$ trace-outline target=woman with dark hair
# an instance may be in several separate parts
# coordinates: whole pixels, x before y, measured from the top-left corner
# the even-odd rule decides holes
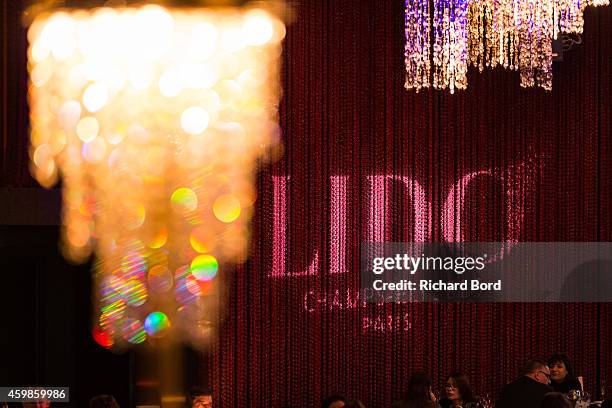
[[[426,373],[416,373],[410,378],[405,401],[397,401],[394,405],[394,407],[411,408],[436,408],[440,406],[436,403],[436,399],[432,391],[432,380]]]
[[[546,394],[540,405],[540,408],[571,408],[572,405],[568,398],[563,394],[558,392],[552,392],[547,394]]]
[[[441,408],[478,408],[480,405],[474,395],[468,379],[466,376],[459,373],[453,373],[447,377],[447,381],[445,387],[446,398],[442,399],[440,402]]]
[[[565,355],[561,354],[556,354],[551,357],[548,362],[551,376],[551,383],[550,385],[554,391],[566,394],[571,390],[582,390],[582,387],[579,381],[575,378],[569,358]]]

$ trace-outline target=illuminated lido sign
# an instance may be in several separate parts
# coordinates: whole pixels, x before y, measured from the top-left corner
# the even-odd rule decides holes
[[[459,242],[465,240],[465,233],[462,226],[465,196],[476,180],[486,178],[500,184],[505,191],[504,226],[509,241],[518,241],[525,213],[524,202],[526,186],[533,183],[532,171],[524,165],[516,165],[498,172],[493,169],[475,171],[462,176],[446,190],[441,207],[440,226],[442,238],[447,242]],[[392,175],[369,175],[367,179],[367,231],[363,241],[373,243],[391,241],[391,221],[387,214],[391,205],[390,186],[396,182],[405,189],[406,194],[410,197],[413,228],[410,235],[410,242],[431,242],[433,227],[432,223],[433,204],[428,200],[425,188],[416,179],[404,176]],[[288,211],[290,204],[287,192],[291,182],[291,176],[272,176],[274,197],[273,206],[273,262],[270,277],[275,278],[318,275],[320,271],[320,250],[315,250],[310,257],[307,268],[296,270],[290,270],[287,257]],[[329,188],[330,205],[328,226],[329,242],[329,275],[347,273],[347,188],[351,177],[337,175],[330,177]]]

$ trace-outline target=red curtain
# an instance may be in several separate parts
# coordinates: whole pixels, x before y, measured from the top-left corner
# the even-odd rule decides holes
[[[359,245],[375,236],[384,240],[407,241],[414,237],[414,231],[426,231],[426,240],[461,239],[468,241],[612,241],[612,152],[611,111],[612,8],[587,9],[583,43],[564,54],[564,62],[555,64],[553,92],[520,88],[518,74],[501,70],[469,73],[469,89],[452,95],[444,92],[411,92],[404,90],[403,41],[403,1],[313,1],[292,2],[294,21],[288,27],[284,56],[284,95],[281,112],[285,156],[260,172],[250,260],[244,266],[224,269],[229,286],[226,310],[212,361],[201,364],[210,366],[216,401],[223,407],[316,406],[325,395],[338,391],[361,399],[370,407],[386,407],[403,392],[411,372],[424,368],[440,385],[448,372],[458,369],[469,375],[478,394],[496,394],[504,383],[514,378],[523,359],[563,351],[571,356],[578,375],[584,375],[587,389],[593,394],[603,378],[612,384],[612,306],[608,304],[363,304],[359,294]],[[20,25],[21,2],[2,2],[2,186],[35,186],[28,173],[25,34]],[[380,210],[389,229],[378,235],[370,220],[373,206]],[[470,183],[463,197],[454,189],[466,175],[489,172]],[[373,180],[383,176],[393,180],[373,193]],[[428,210],[420,220],[412,210],[417,202]],[[448,228],[445,211],[450,211],[459,225]],[[515,223],[509,214],[518,209],[521,216]]]
[[[563,352],[569,355],[591,394],[603,378],[612,381],[611,305],[595,304],[364,304],[354,300],[359,287],[359,245],[371,237],[371,206],[380,206],[390,227],[379,236],[388,241],[407,241],[425,222],[428,240],[438,241],[449,238],[444,226],[447,196],[466,175],[486,171],[491,176],[473,179],[463,198],[454,193],[450,211],[461,216],[460,227],[450,229],[453,240],[478,241],[612,241],[612,139],[610,123],[612,11],[609,7],[587,10],[583,43],[564,54],[564,61],[554,65],[554,91],[520,88],[518,74],[501,70],[469,73],[469,89],[452,95],[442,92],[409,92],[404,89],[402,1],[313,1],[294,3],[295,21],[289,26],[284,51],[284,98],[280,109],[285,151],[281,160],[261,172],[250,260],[231,274],[227,310],[213,363],[213,381],[217,400],[224,406],[317,406],[325,395],[338,391],[363,400],[369,407],[387,407],[401,396],[411,372],[424,368],[441,385],[450,371],[461,370],[470,377],[477,393],[496,395],[504,383],[514,378],[525,358]],[[418,197],[415,184],[400,183],[412,179],[421,187],[429,210],[420,225],[412,210]],[[372,193],[371,183],[377,175],[396,179],[381,192]],[[516,223],[507,221],[514,205],[523,215]],[[348,273],[333,273],[343,261]],[[346,197],[346,212],[338,203],[338,197]]]

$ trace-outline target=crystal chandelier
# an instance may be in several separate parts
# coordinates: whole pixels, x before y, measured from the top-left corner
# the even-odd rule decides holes
[[[188,8],[147,5],[135,7],[54,10],[37,15],[29,29],[28,67],[30,74],[29,99],[31,111],[31,172],[43,186],[52,186],[61,176],[63,193],[63,254],[72,261],[83,261],[94,251],[94,337],[102,346],[120,348],[172,333],[200,344],[213,329],[215,299],[219,291],[219,267],[227,262],[244,262],[247,253],[248,227],[255,199],[254,174],[258,161],[270,157],[279,138],[277,111],[280,94],[278,66],[285,26],[269,12],[261,8]]]
[[[452,94],[457,89],[464,89],[468,86],[466,77],[468,65],[476,66],[481,71],[486,67],[500,66],[519,71],[522,87],[538,86],[550,91],[552,87],[552,42],[561,34],[580,34],[583,30],[583,12],[588,5],[599,6],[609,4],[609,0],[405,0],[405,44],[406,88],[418,91],[422,88],[449,89]]]

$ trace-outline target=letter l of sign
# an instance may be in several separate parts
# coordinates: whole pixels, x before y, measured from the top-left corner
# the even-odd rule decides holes
[[[273,241],[273,254],[272,277],[300,276],[317,275],[319,268],[319,251],[315,251],[312,259],[307,269],[300,271],[287,271],[287,217],[289,201],[287,197],[287,190],[290,180],[290,176],[273,176]],[[347,176],[331,176],[329,237],[330,241],[330,273],[334,274],[347,273],[346,262],[346,245],[347,199]]]

